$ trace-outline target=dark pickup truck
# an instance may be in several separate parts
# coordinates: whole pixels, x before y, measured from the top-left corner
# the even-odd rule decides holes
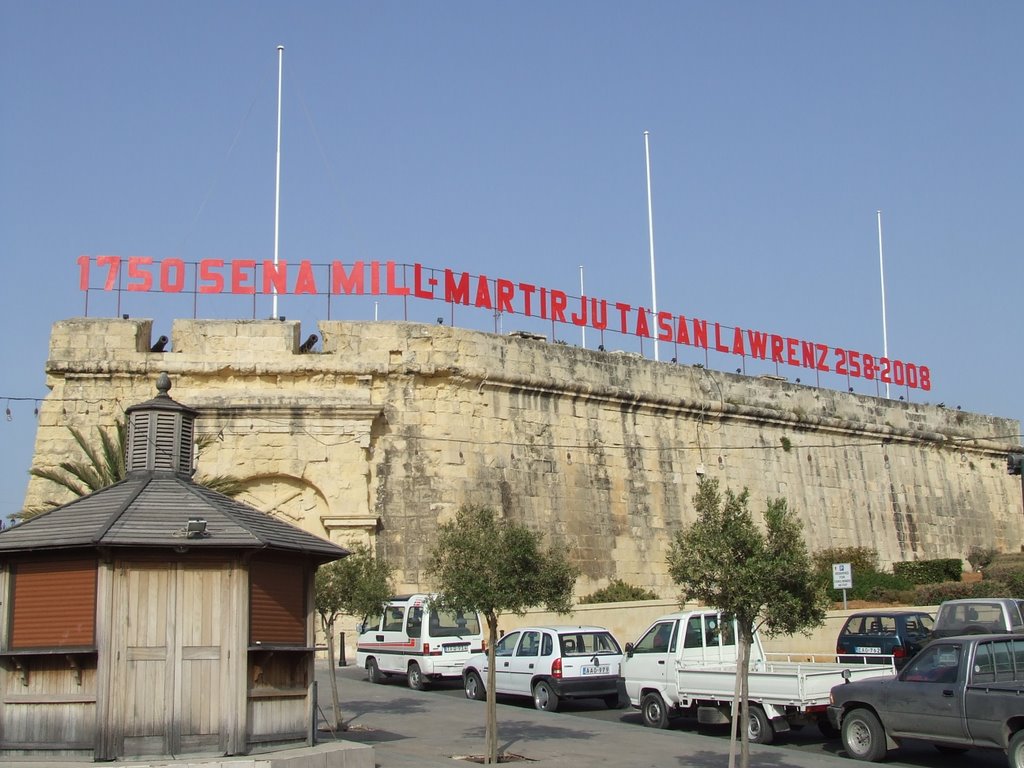
[[[1024,768],[1024,636],[1003,634],[948,637],[931,642],[894,678],[850,682],[833,687],[828,712],[830,722],[840,733],[847,756],[857,759],[876,762],[884,759],[889,749],[899,748],[901,738],[913,738],[932,742],[940,751],[953,754],[972,748],[1001,749],[1007,753],[1010,768]]]

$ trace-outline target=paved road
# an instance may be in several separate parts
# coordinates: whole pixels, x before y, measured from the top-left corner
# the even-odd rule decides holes
[[[665,732],[644,727],[633,709],[608,710],[599,702],[566,702],[557,714],[535,711],[529,702],[499,697],[499,750],[532,759],[534,766],[620,766],[624,768],[667,767],[717,768],[727,765],[728,741],[727,733],[697,732],[695,721],[684,720]],[[481,703],[467,700],[457,683],[442,683],[425,692],[411,691],[400,677],[378,686],[366,682],[364,671],[350,666],[338,670],[344,719],[351,729],[341,737],[374,745],[376,762],[380,768],[405,768],[412,766],[452,768],[452,756],[480,755],[484,747],[484,708]],[[826,741],[812,728],[782,736],[776,746],[752,746],[752,765],[767,768],[851,768],[859,764],[841,756],[839,741]],[[960,756],[941,755],[928,744],[914,744],[898,753],[890,753],[889,766],[909,766],[913,768],[1006,768],[1006,757],[1000,752],[972,751]],[[329,712],[330,693],[328,667],[320,662],[318,672],[321,706]]]

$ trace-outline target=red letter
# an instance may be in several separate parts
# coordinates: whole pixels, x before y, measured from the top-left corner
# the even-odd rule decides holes
[[[762,332],[752,330],[748,330],[747,334],[751,349],[751,355],[755,358],[764,360],[766,356],[767,342],[768,336]]]
[[[631,308],[631,305],[617,301],[614,305],[620,312],[620,329],[622,333],[629,333],[627,325],[627,314]]]
[[[646,310],[642,307],[638,307],[637,312],[637,316],[635,332],[636,336],[650,337],[649,323],[648,323]]]
[[[299,265],[299,270],[296,281],[294,294],[316,294],[317,290],[314,276],[311,264],[309,260],[302,260]]]
[[[353,264],[351,274],[347,275],[343,264],[337,260],[332,263],[332,283],[331,292],[337,295],[343,293],[347,295],[364,295],[364,275],[363,262],[359,260]]]
[[[797,347],[799,342],[795,338],[786,337],[787,363],[792,366],[798,366],[799,362],[797,356]]]
[[[220,293],[223,291],[224,283],[222,275],[218,271],[224,264],[223,260],[217,259],[205,259],[200,261],[200,280],[210,284],[201,284],[199,292],[204,294],[215,293]]]
[[[596,330],[605,330],[608,324],[607,301],[603,299],[599,300],[595,298],[591,298],[591,305],[592,325]]]
[[[231,264],[231,276],[232,280],[231,289],[231,293],[242,294],[255,294],[255,285],[248,282],[254,277],[256,261],[252,260],[234,260]]]
[[[813,342],[801,341],[802,362],[801,363],[802,367],[809,368],[814,368],[815,366],[814,346]]]
[[[415,262],[414,267],[414,289],[413,293],[416,298],[427,299],[434,299],[434,288],[437,283],[436,278],[431,277],[428,281],[429,288],[426,289],[422,287],[422,274],[423,268],[421,264]]]
[[[77,260],[80,270],[80,290],[87,291],[89,288],[89,274],[90,258],[86,255],[82,255]]]
[[[566,323],[564,312],[567,304],[567,299],[566,295],[563,291],[552,289],[551,294],[551,320]]]
[[[673,317],[671,313],[662,311],[657,313],[656,319],[658,331],[657,339],[663,341],[671,341],[673,334],[672,323]]]
[[[469,305],[469,274],[463,271],[456,282],[455,273],[448,269],[445,269],[445,301],[449,303],[460,303],[464,305]]]
[[[511,281],[504,279],[499,279],[496,281],[497,303],[497,310],[501,312],[514,313],[512,302],[515,292],[515,286]]]
[[[580,313],[572,313],[571,320],[574,325],[581,326],[587,325],[587,298],[584,296],[580,298]]]
[[[179,258],[168,258],[161,263],[160,284],[161,290],[167,292],[180,292],[184,289],[185,275],[185,266],[183,261]],[[172,279],[172,269],[174,274]]]
[[[694,318],[692,321],[693,325],[693,344],[702,348],[708,349],[707,321]]]
[[[519,290],[523,293],[524,303],[524,315],[528,317],[532,316],[532,306],[531,308],[532,296],[536,289],[534,285],[525,283],[519,283]]]
[[[691,343],[689,337],[687,326],[687,321],[685,316],[681,315],[678,318],[676,342],[680,344],[685,344],[689,345]]]
[[[714,347],[716,351],[723,352],[729,352],[729,349],[721,342],[720,325],[717,321],[714,324],[714,336],[715,342]]]
[[[263,294],[287,294],[287,262],[281,260],[276,266],[272,261],[263,260]]]
[[[771,344],[771,358],[773,362],[783,363],[782,355],[784,343],[782,337],[775,334],[770,334]]]
[[[108,255],[98,255],[96,258],[97,267],[107,266],[109,269],[104,286],[104,290],[108,291],[113,290],[118,286],[118,276],[120,264],[120,260],[118,256]]]
[[[482,275],[478,277],[475,302],[475,306],[491,309],[493,308],[490,295],[489,281],[486,277]]]
[[[148,292],[152,286],[152,277],[148,270],[140,269],[145,265],[152,264],[153,260],[151,257],[138,256],[128,257],[128,277],[127,290],[132,291],[144,291]],[[139,279],[140,283],[133,283],[132,279]]]
[[[734,336],[732,350],[731,350],[733,354],[743,356],[745,355],[745,350],[743,338],[743,333],[741,328],[737,327],[734,330]]]
[[[396,282],[396,264],[392,261],[386,262],[387,278],[387,286],[386,291],[387,295],[395,295],[404,296],[410,293],[409,288],[404,286],[398,286]]]
[[[815,348],[818,354],[817,363],[816,368],[820,371],[829,371],[830,368],[826,360],[828,349],[827,345],[821,344],[815,344]]]

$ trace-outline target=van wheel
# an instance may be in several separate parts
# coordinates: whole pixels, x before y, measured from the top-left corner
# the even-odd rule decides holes
[[[641,703],[641,709],[644,725],[649,727],[663,729],[668,728],[669,724],[669,719],[667,709],[663,700],[660,694],[656,692],[650,692],[643,696]]]
[[[425,690],[427,686],[421,670],[419,666],[416,662],[410,662],[408,669],[407,676],[408,687],[414,690],[421,691]]]
[[[1024,730],[1018,730],[1010,739],[1007,752],[1008,754],[1008,761],[1010,768],[1024,768]]]
[[[483,701],[486,697],[486,692],[482,680],[476,671],[471,670],[466,673],[464,683],[464,688],[467,699]]]
[[[771,744],[774,740],[774,729],[769,718],[762,708],[758,706],[750,706],[748,720],[748,736],[750,742],[760,744]]]
[[[842,721],[842,728],[841,733],[843,746],[849,756],[862,761],[877,762],[883,760],[887,752],[884,729],[876,716],[870,711],[860,707],[846,714]]]
[[[551,712],[557,711],[559,703],[559,698],[557,694],[548,682],[544,681],[538,681],[534,687],[533,695],[535,708],[539,710]]]
[[[375,659],[371,657],[367,660],[366,664],[367,676],[370,683],[379,684],[384,681],[384,676],[381,672]]]

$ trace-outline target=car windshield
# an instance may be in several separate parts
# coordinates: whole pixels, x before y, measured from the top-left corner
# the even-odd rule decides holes
[[[561,652],[563,656],[587,656],[607,654],[618,654],[622,652],[615,638],[607,631],[589,631],[581,630],[560,634],[560,640]]]

